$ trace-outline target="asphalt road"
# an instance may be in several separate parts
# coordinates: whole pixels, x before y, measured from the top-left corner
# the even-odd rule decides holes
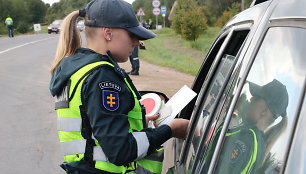
[[[48,89],[50,77],[49,69],[51,65],[55,51],[59,35],[38,34],[34,35],[18,36],[13,38],[1,37],[0,40],[0,114],[1,118],[0,125],[0,173],[7,174],[61,174],[65,173],[60,169],[59,165],[62,161],[56,129],[56,116],[53,108],[54,104]]]

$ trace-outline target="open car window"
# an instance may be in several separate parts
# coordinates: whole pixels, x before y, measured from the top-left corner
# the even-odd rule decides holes
[[[212,114],[221,95],[227,83],[234,68],[235,64],[237,60],[236,57],[248,34],[249,30],[244,30],[240,31],[234,31],[225,48],[217,65],[212,74],[212,77],[208,83],[206,87],[202,87],[201,94],[203,95],[197,100],[201,100],[200,105],[194,116],[192,121],[193,127],[190,131],[191,140],[186,143],[187,154],[185,159],[186,163],[185,162],[187,173],[193,170],[193,166],[197,165],[195,159],[196,153],[199,147],[199,144],[202,138],[209,134],[208,126],[209,128],[212,123]]]

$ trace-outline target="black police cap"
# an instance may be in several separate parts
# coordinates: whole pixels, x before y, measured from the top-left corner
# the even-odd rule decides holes
[[[88,19],[84,22],[86,26],[95,27],[121,28],[132,33],[140,39],[138,40],[145,40],[153,38],[157,35],[141,26],[138,21],[133,11],[131,4],[122,0],[93,0],[87,4],[87,7],[85,8]]]
[[[275,119],[279,116],[285,116],[287,115],[286,111],[288,104],[289,99],[287,90],[285,85],[284,85],[280,82],[278,80],[274,79],[274,80],[262,86],[260,86],[254,83],[250,82],[249,81],[249,86],[250,92],[252,96],[256,96],[265,100],[270,110],[274,115]]]

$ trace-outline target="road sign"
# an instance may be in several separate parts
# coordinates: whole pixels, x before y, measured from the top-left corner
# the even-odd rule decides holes
[[[142,8],[139,8],[138,12],[137,12],[136,16],[145,16],[145,14]]]
[[[161,11],[160,12],[160,8],[154,8],[152,12],[153,12],[154,15],[158,16],[159,15]]]
[[[161,14],[166,14],[166,6],[161,6]]]
[[[160,1],[158,0],[153,0],[152,3],[152,5],[154,8],[158,8],[160,5]]]
[[[41,31],[41,25],[39,24],[34,24],[34,31],[37,31],[35,32],[40,31]]]

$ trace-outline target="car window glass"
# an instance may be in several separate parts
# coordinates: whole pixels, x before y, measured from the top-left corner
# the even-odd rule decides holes
[[[192,88],[195,92],[199,94],[200,91],[203,83],[204,81],[207,77],[209,71],[213,65],[214,60],[215,60],[217,55],[220,50],[221,47],[227,36],[228,35],[223,35],[215,42],[213,48],[210,50],[208,55],[202,65],[196,78]],[[197,95],[181,112],[179,116],[182,118],[189,119],[190,119],[193,110],[195,105],[196,100],[199,95]]]
[[[215,42],[208,55],[202,65],[202,68],[200,69],[198,74],[193,85],[193,90],[199,94],[204,82],[205,78],[207,78],[207,75],[213,64],[214,60],[215,60],[218,53],[225,40],[228,36],[227,33],[223,33]],[[191,116],[195,106],[196,98],[201,95],[197,95],[181,112],[179,116],[181,116],[186,119],[190,119]],[[179,139],[175,139],[176,148],[175,149],[175,154],[179,154],[176,156],[176,160],[182,156],[184,156],[180,153],[185,151],[182,151],[184,140]]]
[[[196,122],[194,130],[194,134],[189,147],[186,163],[187,169],[189,171],[191,171],[193,166],[195,157],[195,153],[198,148],[199,143],[202,137],[205,133],[210,134],[206,130],[207,126],[211,119],[210,115],[213,111],[215,103],[216,103],[216,99],[225,83],[228,79],[228,77],[234,66],[235,58],[249,31],[237,31],[239,32],[234,32],[223,52],[222,57],[218,65],[210,82],[206,92],[205,91],[204,97],[201,98],[202,102],[201,106],[199,108],[199,113],[196,117]]]
[[[285,173],[306,173],[305,157],[306,151],[306,138],[305,140],[306,134],[305,127],[306,123],[306,119],[305,115],[306,111],[306,95],[304,98],[303,106],[299,115],[299,119],[296,130],[295,131],[294,137],[292,145],[290,149],[290,153],[287,164]]]
[[[306,30],[299,28],[276,27],[269,29],[253,64],[236,105],[234,112],[231,115],[232,118],[223,142],[223,147],[218,158],[217,167],[213,173],[280,173],[284,165],[286,154],[286,148],[295,122],[299,98],[301,98],[305,75],[305,67],[300,67],[306,63],[305,57],[306,51],[302,43],[304,38],[306,38]],[[220,123],[221,127],[224,124]]]
[[[207,173],[211,160],[217,141],[219,137],[219,135],[223,126],[223,121],[225,120],[226,112],[228,109],[230,105],[231,100],[234,95],[235,92],[234,92],[236,88],[232,88],[233,84],[237,83],[238,78],[237,78],[239,73],[241,69],[241,66],[238,66],[238,67],[233,74],[230,79],[228,84],[227,85],[224,93],[214,113],[214,117],[213,117],[211,122],[208,127],[207,125],[208,132],[202,139],[197,152],[196,159],[198,162],[197,166],[194,167],[193,171],[195,171],[195,173]]]

